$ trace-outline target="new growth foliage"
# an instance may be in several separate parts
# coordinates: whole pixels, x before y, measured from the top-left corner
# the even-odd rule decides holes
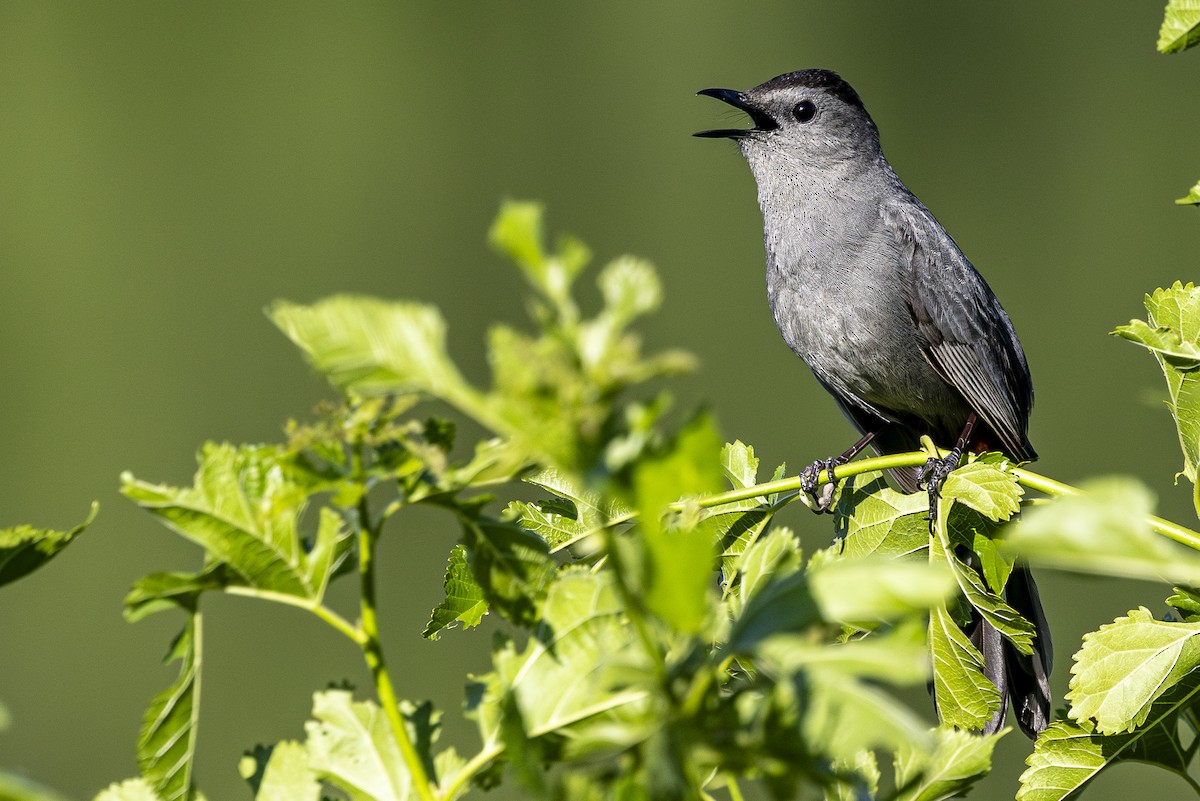
[[[277,303],[268,314],[341,395],[314,423],[289,425],[287,442],[261,445],[207,444],[191,487],[158,486],[125,475],[122,492],[205,551],[200,571],[148,575],[126,599],[131,620],[169,607],[183,611],[185,626],[169,656],[181,663],[180,678],[151,704],[138,748],[143,780],[106,791],[113,800],[148,791],[165,800],[197,797],[190,776],[196,738],[205,592],[226,592],[291,605],[319,616],[361,650],[376,680],[374,699],[343,690],[316,692],[306,739],[250,751],[242,768],[259,798],[316,798],[321,791],[356,799],[447,799],[506,780],[541,798],[695,798],[755,780],[781,799],[809,786],[836,797],[876,793],[882,780],[904,799],[949,798],[986,773],[994,739],[956,733],[948,723],[976,729],[997,705],[980,687],[979,658],[951,620],[965,602],[1005,621],[1005,633],[1027,646],[1029,627],[952,554],[958,544],[973,545],[1016,510],[1021,491],[1002,459],[975,462],[950,482],[932,540],[923,500],[887,489],[878,472],[859,475],[843,493],[836,521],[842,537],[832,549],[823,524],[807,557],[795,532],[772,521],[796,491],[755,493],[760,465],[749,445],[723,444],[712,418],[702,413],[668,424],[669,397],[647,385],[691,366],[690,357],[675,351],[646,356],[630,325],[660,302],[659,280],[646,262],[620,257],[599,271],[602,308],[588,316],[572,292],[589,256],[576,239],[546,249],[537,206],[509,203],[492,229],[491,242],[514,261],[531,288],[532,331],[497,325],[487,338],[492,384],[482,389],[467,381],[446,352],[444,319],[424,304],[342,296],[309,305]],[[396,696],[377,635],[373,551],[379,536],[404,537],[404,509],[421,503],[455,517],[462,537],[448,546],[444,599],[436,600],[424,635],[433,639],[495,619],[491,666],[466,679],[465,714],[478,724],[479,742],[473,751],[436,747],[439,712]],[[358,620],[352,622],[324,603],[329,582],[357,573],[361,592]],[[931,729],[930,709],[906,707],[892,690],[932,682],[948,724]],[[472,447],[456,444],[454,421],[430,413],[469,418],[491,433]],[[1008,557],[988,548],[988,579],[1002,587]],[[493,499],[520,481],[541,496],[531,501]],[[890,777],[881,776],[879,756],[894,762]],[[723,501],[725,488],[744,496]]]
[[[1187,775],[1195,749],[1183,729],[1194,721],[1200,643],[1200,556],[1165,541],[1162,532],[1200,547],[1200,535],[1151,516],[1150,493],[1128,479],[1097,482],[1082,492],[1016,467],[998,453],[974,457],[947,478],[935,518],[929,520],[926,495],[893,491],[880,470],[898,456],[841,466],[833,519],[808,517],[803,536],[773,519],[781,508],[804,497],[781,465],[764,484],[753,447],[723,442],[711,417],[700,412],[673,423],[661,380],[692,365],[676,350],[645,357],[631,324],[659,304],[661,289],[651,266],[625,256],[599,272],[602,307],[589,317],[575,300],[574,285],[590,257],[574,238],[546,249],[538,206],[508,203],[491,231],[491,242],[514,262],[531,288],[531,330],[499,325],[488,336],[489,387],[469,383],[446,352],[445,322],[435,308],[343,295],[308,305],[277,303],[268,315],[340,394],[309,424],[291,423],[281,444],[205,444],[192,487],[171,487],[123,477],[123,493],[205,551],[200,571],[147,575],[125,599],[129,619],[177,608],[186,620],[167,657],[180,663],[179,678],[152,701],[137,745],[142,777],[106,789],[101,800],[200,798],[191,776],[199,726],[204,593],[224,592],[297,607],[321,618],[360,651],[375,681],[373,697],[341,689],[316,692],[305,739],[250,749],[240,767],[257,799],[450,799],[506,781],[536,799],[688,799],[740,794],[747,782],[780,799],[816,792],[829,799],[936,801],[962,794],[989,771],[997,735],[978,735],[1001,702],[963,625],[982,615],[1021,653],[1031,653],[1035,629],[1003,597],[1015,558],[1059,568],[1178,582],[1169,622],[1138,609],[1087,636],[1074,662],[1067,714],[1038,738],[1019,798],[1064,799],[1113,763],[1135,758]],[[442,711],[399,697],[378,638],[374,551],[380,536],[403,537],[406,508],[431,506],[456,519],[461,537],[447,546],[443,599],[432,599],[426,638],[487,626],[493,633],[491,661],[464,678],[464,714],[477,725],[478,742],[467,750],[437,746]],[[1151,319],[1118,332],[1154,350],[1167,375],[1190,479],[1196,474],[1186,429],[1200,318],[1196,288],[1179,286],[1152,295]],[[360,609],[354,621],[326,605],[326,587],[343,576],[358,576]],[[456,442],[456,421],[466,417],[490,433],[469,447]],[[909,707],[898,690],[930,687],[935,703]],[[1027,488],[1062,497],[1030,510]],[[534,500],[503,500],[521,484]],[[927,452],[898,457],[919,465]]]

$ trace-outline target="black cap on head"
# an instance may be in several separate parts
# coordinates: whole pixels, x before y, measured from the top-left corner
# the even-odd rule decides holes
[[[754,88],[750,92],[768,91],[792,87],[807,87],[821,90],[841,100],[848,105],[863,109],[863,103],[855,90],[835,72],[823,69],[807,69],[784,74],[776,77]]]

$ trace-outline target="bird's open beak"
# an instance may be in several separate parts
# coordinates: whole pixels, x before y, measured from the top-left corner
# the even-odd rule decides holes
[[[754,105],[746,99],[743,93],[735,90],[715,88],[700,90],[697,94],[716,98],[743,111],[749,115],[754,124],[754,128],[748,129],[717,129],[698,132],[692,135],[699,137],[710,138],[727,138],[736,139],[743,138],[753,133],[773,130],[779,126],[774,119],[762,109]]]

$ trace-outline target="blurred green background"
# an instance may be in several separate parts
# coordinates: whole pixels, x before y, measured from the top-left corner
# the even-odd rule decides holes
[[[688,136],[739,117],[694,91],[711,86],[746,88],[790,69],[835,68],[856,86],[879,124],[891,162],[986,275],[1020,330],[1039,393],[1031,433],[1046,473],[1071,482],[1093,474],[1134,473],[1157,490],[1163,515],[1194,523],[1187,492],[1170,481],[1181,462],[1152,358],[1106,333],[1141,312],[1141,294],[1177,278],[1194,279],[1200,214],[1171,204],[1200,176],[1200,54],[1155,55],[1162,1],[1132,3],[701,3],[63,3],[35,0],[0,4],[0,350],[3,378],[0,520],[66,528],[83,518],[92,498],[103,505],[96,525],[49,568],[0,592],[0,698],[14,720],[0,736],[0,763],[81,799],[136,771],[132,747],[146,702],[174,676],[158,662],[180,622],[166,614],[132,626],[121,619],[121,598],[132,581],[150,570],[197,568],[199,552],[116,494],[122,469],[149,480],[188,483],[202,440],[276,440],[283,422],[330,394],[261,312],[276,297],[307,301],[342,290],[440,303],[451,320],[451,349],[477,381],[487,378],[480,345],[490,319],[520,320],[522,293],[512,268],[486,249],[483,236],[501,197],[545,200],[552,228],[580,235],[603,261],[626,251],[653,259],[665,277],[666,308],[647,325],[652,345],[683,345],[702,357],[702,370],[675,387],[683,402],[709,401],[728,436],[753,443],[765,462],[798,465],[845,448],[854,434],[778,336],[765,303],[761,226],[751,176],[732,145]],[[313,619],[246,600],[209,597],[198,780],[211,799],[248,798],[235,769],[239,754],[256,743],[301,735],[312,691],[343,677],[368,685],[356,652]],[[458,719],[463,674],[486,669],[487,628],[426,643],[419,633],[439,592],[443,559],[458,533],[439,516],[404,517],[383,543],[385,635],[404,696],[433,699],[448,713],[446,740],[472,748],[472,726]],[[1158,610],[1164,588],[1048,575],[1042,581],[1060,655],[1054,683],[1061,697],[1080,635],[1142,602]],[[1089,798],[1159,798],[1187,791],[1182,780],[1128,765],[1105,775]],[[1003,744],[995,772],[973,798],[1011,798],[1029,744],[1014,733]],[[819,545],[829,523],[806,515],[793,520]]]

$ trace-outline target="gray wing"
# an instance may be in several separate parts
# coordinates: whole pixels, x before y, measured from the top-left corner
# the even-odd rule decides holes
[[[998,439],[996,443],[1007,455],[1025,462],[1037,458],[1025,432],[1033,401],[1032,384],[1025,356],[1010,321],[989,287],[934,217],[917,199],[905,190],[903,199],[882,208],[883,222],[900,246],[902,269],[907,268],[906,293],[911,315],[923,342],[923,354],[941,377],[957,390]]]

